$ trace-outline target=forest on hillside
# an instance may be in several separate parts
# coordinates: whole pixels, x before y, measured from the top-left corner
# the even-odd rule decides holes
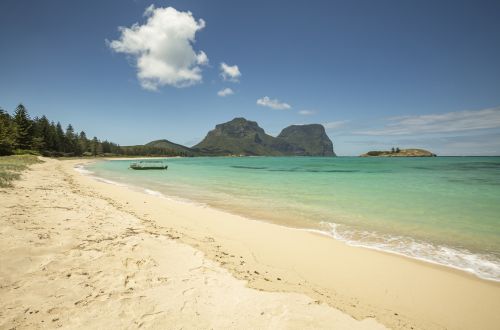
[[[105,140],[101,140],[96,137],[88,138],[84,131],[76,132],[70,123],[64,130],[60,122],[51,121],[45,116],[31,118],[27,110],[23,104],[19,104],[16,108],[12,115],[0,107],[0,156],[14,154],[33,153],[52,157],[95,156],[188,156],[184,153],[166,148],[153,147],[140,145],[122,147],[115,143]]]

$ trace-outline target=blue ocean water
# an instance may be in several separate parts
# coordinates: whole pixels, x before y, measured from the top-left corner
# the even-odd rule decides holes
[[[119,160],[95,162],[87,167],[95,176],[161,193],[209,205],[253,218],[299,228],[318,231],[353,245],[383,250],[464,270],[486,279],[500,281],[500,157],[380,158],[339,157],[333,158],[302,157],[202,157],[167,159],[168,171],[135,171],[128,168],[132,161]]]

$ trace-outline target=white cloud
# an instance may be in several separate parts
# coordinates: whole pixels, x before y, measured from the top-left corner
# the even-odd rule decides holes
[[[405,135],[431,133],[444,133],[475,130],[496,128],[500,128],[500,107],[473,111],[450,112],[441,114],[435,114],[411,116],[404,116],[389,118],[387,123],[384,127],[379,129],[364,130],[353,132],[357,134],[379,136],[386,135]]]
[[[136,23],[129,27],[119,27],[121,35],[118,40],[107,41],[108,46],[116,52],[128,54],[134,57],[136,61],[137,75],[142,87],[151,90],[156,90],[160,87],[168,85],[178,87],[184,87],[202,82],[201,65],[208,64],[208,56],[202,51],[196,53],[193,47],[196,32],[205,27],[205,22],[201,19],[196,21],[191,12],[181,12],[172,7],[162,8],[156,8],[152,5],[145,10],[144,15],[147,19],[146,23],[142,25]]]
[[[276,99],[271,99],[267,96],[261,97],[263,98],[258,99],[256,103],[261,106],[269,107],[273,109],[280,110],[284,110],[289,109],[292,107],[288,104],[280,101]]]
[[[335,121],[324,123],[323,125],[327,130],[332,129],[336,129],[342,127],[347,123],[349,122],[348,120],[344,120],[342,121]]]
[[[316,114],[316,111],[312,110],[302,110],[298,111],[298,114],[303,115],[312,115]]]
[[[209,61],[207,56],[205,52],[201,51],[200,52],[197,56],[196,59],[197,64],[202,65],[207,65]]]
[[[230,88],[225,88],[217,92],[217,95],[221,97],[229,96],[230,95],[234,94],[234,91]]]
[[[220,64],[220,68],[221,72],[220,75],[222,76],[223,80],[233,81],[234,82],[238,82],[240,77],[241,77],[241,73],[237,65],[230,66],[223,62]]]

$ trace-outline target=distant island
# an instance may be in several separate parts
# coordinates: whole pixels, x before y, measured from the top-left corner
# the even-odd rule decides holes
[[[235,118],[228,122],[217,125],[214,130],[210,131],[204,139],[191,149],[203,154],[216,155],[243,155],[247,156],[251,155],[266,156],[336,156],[333,149],[333,143],[326,134],[324,127],[320,124],[300,125],[295,125],[289,126],[282,130],[280,134],[276,137],[268,135],[256,122],[247,120],[244,118]]]
[[[437,155],[429,151],[422,149],[404,149],[394,148],[389,151],[370,151],[364,154],[360,155],[360,157],[436,157]]]

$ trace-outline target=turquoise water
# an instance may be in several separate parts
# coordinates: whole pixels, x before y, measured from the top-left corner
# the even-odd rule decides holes
[[[102,161],[86,167],[97,176],[116,182],[147,188],[146,192],[157,192],[209,205],[253,218],[299,228],[318,231],[353,245],[379,249],[461,269],[487,279],[500,280],[500,157],[380,158],[339,157],[335,158],[291,157],[242,157],[238,158],[178,158],[166,160],[169,166],[168,171],[135,171],[127,168],[132,161]]]

